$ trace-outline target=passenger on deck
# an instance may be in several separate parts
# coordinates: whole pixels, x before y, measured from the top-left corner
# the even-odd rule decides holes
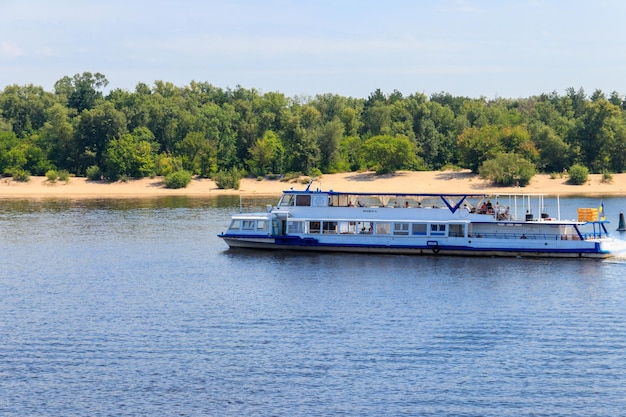
[[[527,210],[526,212],[525,219],[527,221],[532,221],[533,219],[533,214],[529,211],[531,210]]]
[[[407,200],[405,203],[405,208],[409,208],[409,203]]]
[[[489,214],[493,214],[493,208],[492,204],[489,199],[486,204],[487,213]]]

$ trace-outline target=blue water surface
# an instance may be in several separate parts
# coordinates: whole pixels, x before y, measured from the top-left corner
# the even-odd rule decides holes
[[[352,255],[230,250],[215,236],[227,226],[230,213],[238,209],[239,199],[70,200],[0,201],[0,416],[146,416],[151,415],[212,416],[415,416],[617,416],[626,411],[626,265],[624,261],[558,260]],[[626,199],[606,199],[604,208],[615,217]],[[570,210],[581,201],[560,201],[563,210]],[[251,206],[262,208],[265,201],[253,201]]]

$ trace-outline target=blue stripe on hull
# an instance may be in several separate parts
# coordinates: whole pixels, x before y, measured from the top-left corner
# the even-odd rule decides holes
[[[258,244],[251,241],[249,247],[261,247],[267,249],[280,249],[334,251],[365,252],[382,252],[389,253],[395,251],[407,253],[462,254],[472,254],[487,256],[497,254],[501,256],[552,256],[573,257],[589,255],[597,255],[593,257],[603,257],[608,254],[600,250],[600,244],[596,242],[593,248],[562,249],[554,248],[514,248],[510,247],[488,248],[479,248],[465,245],[457,246],[433,244],[429,242],[425,245],[401,245],[345,244],[335,243],[331,244],[321,243],[315,238],[302,238],[298,236],[284,236],[234,235],[222,234],[218,237],[240,241],[244,247],[246,239],[273,239],[275,243],[268,243]]]
[[[283,242],[279,243],[277,241],[276,246],[292,246],[296,245],[300,246],[324,248],[353,248],[376,249],[395,249],[418,250],[438,250],[439,252],[452,251],[492,252],[521,252],[544,253],[602,253],[597,247],[593,249],[551,249],[529,248],[479,248],[468,246],[427,245],[364,245],[342,244],[306,243]]]

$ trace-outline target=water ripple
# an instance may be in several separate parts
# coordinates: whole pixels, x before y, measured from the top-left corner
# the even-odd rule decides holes
[[[623,262],[598,262],[298,254],[225,250],[216,236],[233,207],[220,207],[212,203],[131,203],[88,206],[59,202],[5,207],[0,210],[0,250],[3,266],[0,275],[0,416],[68,415],[117,416],[162,415],[211,416],[364,416],[397,415],[453,416],[619,416],[626,407],[626,319]]]

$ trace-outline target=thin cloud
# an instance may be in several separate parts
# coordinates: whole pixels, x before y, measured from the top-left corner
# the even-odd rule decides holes
[[[249,54],[258,56],[303,55],[349,55],[366,53],[370,55],[377,53],[386,54],[400,52],[416,52],[429,50],[438,51],[445,49],[457,49],[461,46],[459,42],[449,42],[433,40],[422,40],[413,38],[395,39],[343,39],[316,37],[295,37],[265,36],[257,37],[231,36],[204,34],[204,35],[179,37],[159,42],[146,41],[142,42],[133,41],[128,44],[129,49],[140,50],[166,50],[191,56],[219,54],[232,56],[239,54]]]
[[[24,55],[23,51],[20,47],[15,44],[4,41],[0,42],[0,55],[11,58],[16,58]]]

